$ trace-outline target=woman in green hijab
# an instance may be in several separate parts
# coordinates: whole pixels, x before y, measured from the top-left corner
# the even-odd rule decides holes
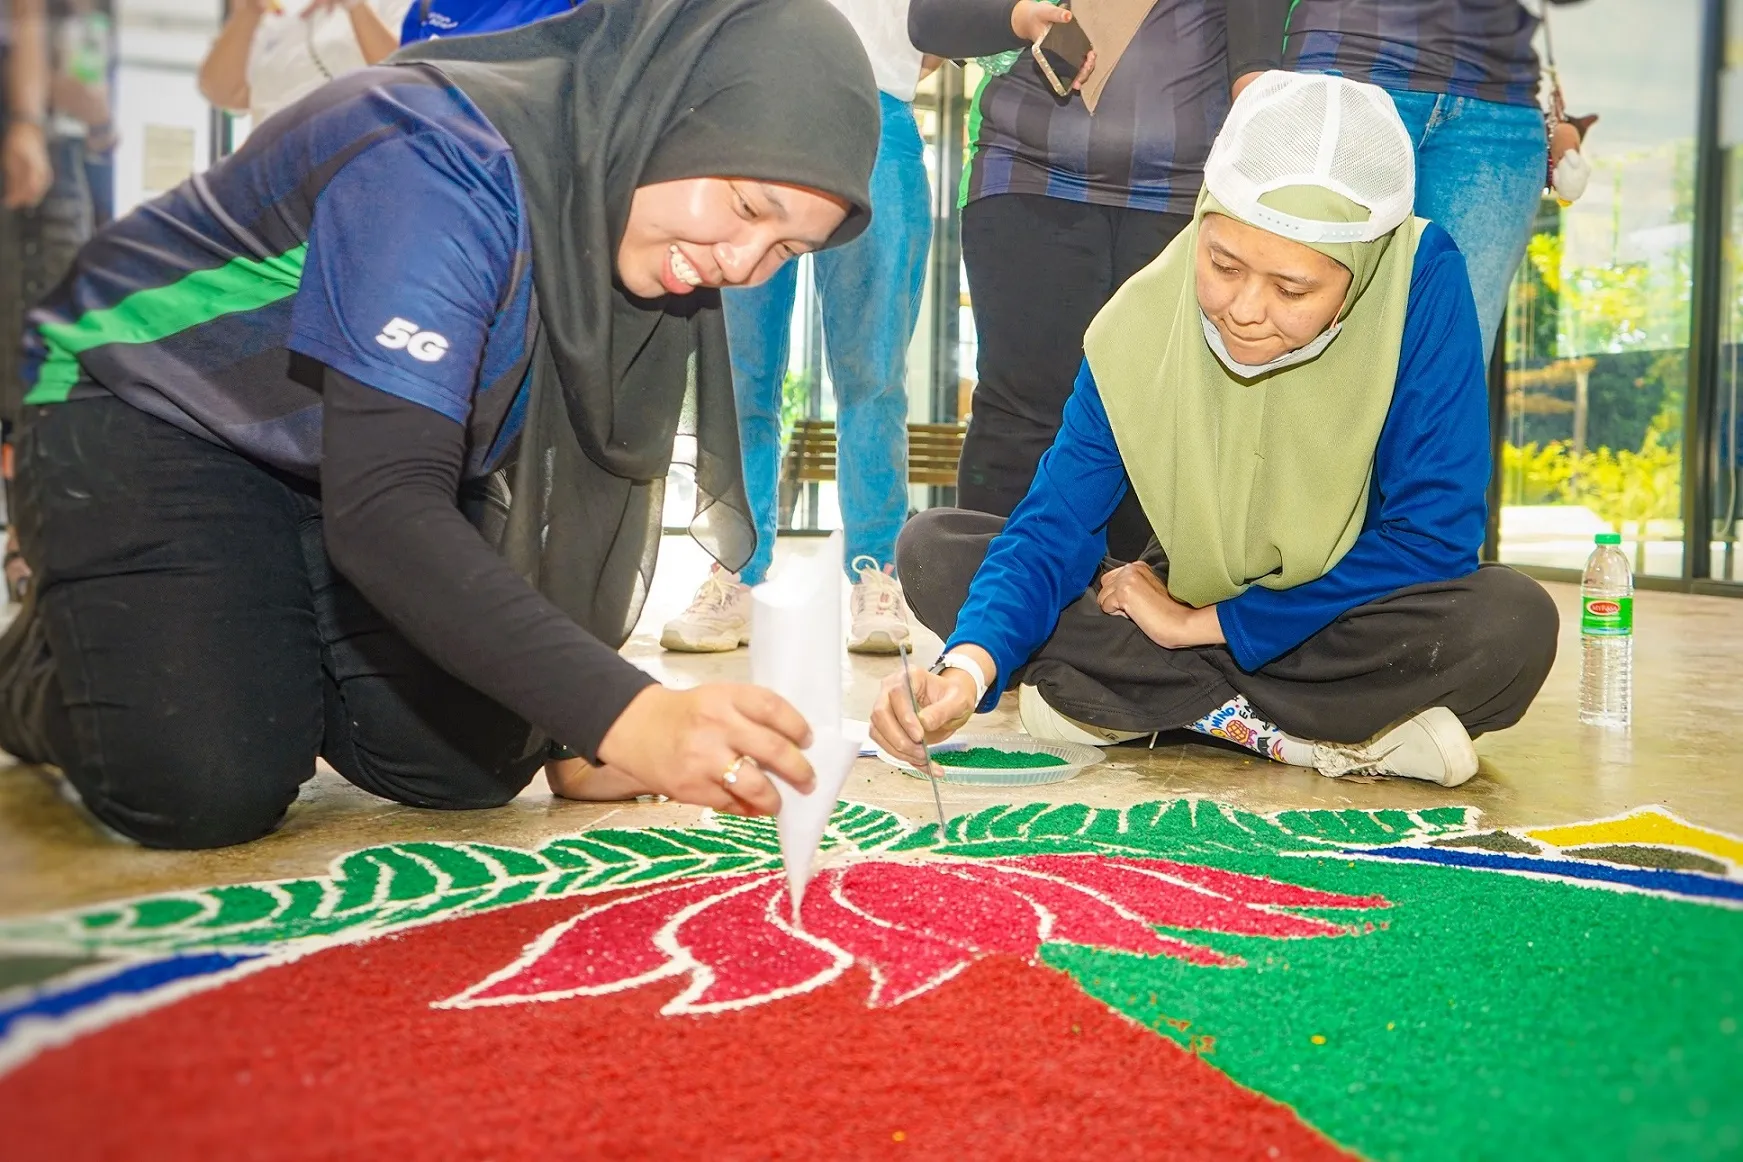
[[[890,690],[873,711],[873,736],[890,751],[919,759],[918,742],[944,739],[1015,683],[1024,727],[1037,737],[1105,744],[1182,727],[1228,739],[1277,760],[1336,776],[1361,770],[1457,786],[1477,769],[1471,737],[1521,718],[1553,663],[1558,614],[1540,586],[1505,567],[1479,567],[1490,462],[1484,357],[1464,260],[1442,228],[1412,217],[1412,144],[1384,91],[1337,77],[1268,73],[1243,91],[1213,149],[1194,223],[1099,314],[1085,338],[1086,357],[1060,433],[1025,500],[1009,519],[938,509],[913,520],[899,543],[899,572],[917,617],[948,640],[945,656],[920,685],[920,717]],[[1141,562],[1104,561],[1107,519],[1129,488],[1157,534]]]

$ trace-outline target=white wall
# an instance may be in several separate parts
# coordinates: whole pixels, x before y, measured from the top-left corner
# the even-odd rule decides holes
[[[113,110],[120,139],[116,153],[116,212],[121,214],[160,191],[147,186],[148,173],[160,174],[159,183],[181,165],[203,170],[210,156],[210,108],[198,92],[194,75],[220,23],[220,0],[115,0],[120,53]],[[147,159],[147,142],[155,145],[157,157]]]

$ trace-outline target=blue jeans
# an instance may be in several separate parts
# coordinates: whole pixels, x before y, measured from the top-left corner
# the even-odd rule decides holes
[[[918,129],[910,105],[882,93],[882,133],[871,185],[872,220],[865,233],[849,245],[814,256],[827,356],[837,407],[837,475],[848,563],[863,555],[885,565],[894,562],[895,539],[908,514],[906,352],[917,322],[931,232],[931,200]],[[797,283],[796,263],[787,263],[762,286],[723,293],[741,440],[746,491],[757,528],[757,550],[740,575],[748,585],[764,581],[774,552],[782,439],[780,411]]]
[[[1388,90],[1416,147],[1416,214],[1446,228],[1466,260],[1486,354],[1491,350],[1505,311],[1510,285],[1529,241],[1546,175],[1547,148],[1543,115],[1536,106],[1514,105],[1434,93]]]

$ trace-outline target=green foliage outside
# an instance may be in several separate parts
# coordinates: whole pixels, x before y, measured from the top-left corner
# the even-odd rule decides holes
[[[810,377],[788,371],[783,381],[780,415],[781,439],[784,446],[799,420],[806,418],[810,406],[811,384]]]
[[[1564,246],[1564,221],[1571,212],[1546,199],[1514,287],[1507,338],[1510,369],[1545,368],[1560,359],[1590,357],[1594,362],[1587,377],[1586,449],[1576,454],[1571,437],[1573,384],[1526,388],[1529,407],[1512,406],[1503,451],[1503,503],[1511,505],[1582,505],[1619,532],[1634,531],[1640,536],[1637,565],[1643,566],[1646,521],[1676,520],[1681,514],[1681,467],[1693,234],[1642,257],[1630,252],[1621,214],[1631,192],[1624,185],[1631,167],[1670,174],[1672,201],[1666,225],[1690,225],[1693,220],[1693,152],[1689,144],[1677,141],[1636,156],[1609,158],[1603,167],[1611,185],[1612,245],[1602,261],[1573,264]]]
[[[1503,446],[1503,503],[1515,505],[1582,505],[1621,533],[1631,524],[1639,536],[1636,548],[1636,572],[1645,571],[1646,521],[1676,519],[1681,513],[1681,454],[1676,441],[1666,438],[1662,415],[1650,428],[1639,452],[1601,447],[1576,455],[1567,441]]]

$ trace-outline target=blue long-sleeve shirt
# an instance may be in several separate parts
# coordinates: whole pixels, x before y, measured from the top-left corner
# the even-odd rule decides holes
[[[1217,605],[1220,624],[1236,663],[1250,672],[1290,651],[1351,609],[1411,585],[1456,579],[1476,569],[1484,535],[1490,462],[1485,361],[1465,262],[1447,232],[1432,223],[1423,232],[1415,259],[1394,395],[1376,448],[1374,477],[1363,529],[1347,554],[1327,574],[1291,589],[1253,587]],[[981,708],[991,710],[1012,675],[1052,633],[1061,611],[1084,592],[1106,552],[1106,524],[1130,486],[1099,391],[1086,360],[1064,410],[1061,430],[1038,466],[1035,480],[976,574],[949,645],[975,644],[991,653],[999,672]]]

